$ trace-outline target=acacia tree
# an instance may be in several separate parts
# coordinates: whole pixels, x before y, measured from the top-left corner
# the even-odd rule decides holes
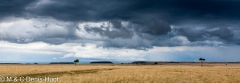
[[[78,61],[80,60],[76,59],[74,61],[76,67],[76,63],[80,62]]]
[[[199,61],[201,61],[201,65],[203,68],[203,61],[205,61],[205,59],[203,58],[199,58]]]

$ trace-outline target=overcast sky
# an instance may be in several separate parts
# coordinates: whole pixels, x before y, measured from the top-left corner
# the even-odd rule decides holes
[[[0,0],[0,62],[43,62],[66,61],[72,61],[77,58],[81,61],[103,60],[118,61],[134,61],[138,60],[155,61],[198,61],[199,58],[204,58],[208,61],[240,61],[240,1],[236,0]]]

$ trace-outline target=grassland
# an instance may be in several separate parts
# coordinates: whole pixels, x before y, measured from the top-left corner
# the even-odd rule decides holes
[[[200,64],[172,64],[150,65],[76,65],[78,66],[70,65],[20,65],[0,64],[0,75],[4,77],[11,76],[18,76],[16,77],[25,76],[42,78],[45,77],[58,77],[58,83],[240,83],[240,64],[227,64],[229,65],[221,64],[207,64],[203,67],[200,66]],[[9,81],[4,83],[10,83]],[[41,82],[44,83],[45,81]],[[49,81],[46,82],[50,83]],[[35,82],[38,83],[38,81]]]

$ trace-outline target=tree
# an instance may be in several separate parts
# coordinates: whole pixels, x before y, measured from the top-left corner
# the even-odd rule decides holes
[[[76,67],[76,63],[80,62],[79,61],[77,58],[76,60],[74,60],[75,65]]]
[[[203,58],[199,58],[199,61],[201,61],[201,65],[203,68],[203,61],[205,61],[205,59]]]

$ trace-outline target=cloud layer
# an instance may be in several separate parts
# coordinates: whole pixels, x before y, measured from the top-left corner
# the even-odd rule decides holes
[[[231,1],[227,0],[185,0],[181,1],[177,0],[140,0],[136,1],[124,0],[112,0],[108,1],[104,0],[83,0],[79,1],[59,0],[26,0],[22,1],[12,0],[0,0],[0,40],[16,44],[26,44],[40,42],[52,45],[62,45],[69,43],[79,44],[80,46],[84,47],[90,44],[96,46],[93,48],[114,49],[129,49],[142,51],[143,50],[147,51],[159,47],[176,47],[183,46],[196,47],[200,46],[217,47],[240,46],[240,22],[239,18],[240,12],[240,1],[232,0]],[[69,53],[65,56],[74,56],[79,54],[73,53]],[[110,53],[107,55],[114,55]]]

